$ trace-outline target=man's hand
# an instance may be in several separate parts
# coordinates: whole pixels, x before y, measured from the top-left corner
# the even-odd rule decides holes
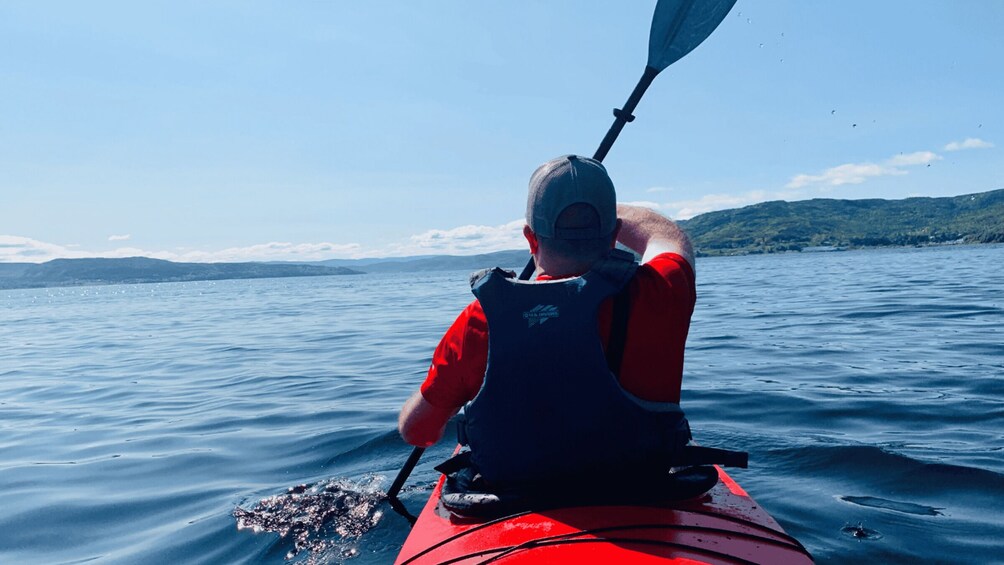
[[[407,443],[419,447],[427,447],[433,445],[442,437],[447,423],[452,416],[458,412],[460,408],[453,410],[447,410],[434,406],[423,397],[419,390],[408,399],[400,412],[398,426],[401,436]]]
[[[617,239],[620,243],[642,255],[642,263],[647,262],[659,254],[669,252],[675,253],[684,257],[691,267],[695,268],[694,252],[689,237],[671,220],[652,210],[637,206],[618,204],[617,213],[622,225]]]

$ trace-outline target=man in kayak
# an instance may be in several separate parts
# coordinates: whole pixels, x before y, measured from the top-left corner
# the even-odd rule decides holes
[[[521,282],[499,270],[482,275],[474,284],[476,299],[458,317],[437,346],[426,380],[400,411],[399,431],[412,446],[430,446],[441,438],[448,420],[468,403],[460,441],[470,444],[486,477],[497,476],[501,484],[532,476],[555,476],[583,466],[600,470],[666,441],[665,426],[678,435],[671,443],[685,443],[690,434],[679,408],[685,342],[696,299],[693,248],[687,236],[675,223],[650,209],[616,203],[615,188],[601,162],[571,155],[556,158],[540,166],[531,177],[524,233],[537,268],[535,282]],[[614,248],[617,241],[643,257],[639,267]]]

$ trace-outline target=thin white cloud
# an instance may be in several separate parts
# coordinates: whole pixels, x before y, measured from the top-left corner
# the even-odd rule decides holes
[[[58,258],[76,258],[89,256],[86,252],[79,251],[62,245],[48,243],[24,237],[8,235],[0,235],[0,262],[23,262],[38,263]]]
[[[795,189],[817,184],[833,186],[839,186],[845,184],[859,184],[872,177],[894,174],[905,174],[905,172],[889,167],[885,167],[872,163],[864,163],[860,164],[846,164],[831,168],[818,175],[799,174],[793,177],[785,187]]]
[[[957,151],[969,149],[973,149],[990,148],[995,147],[993,143],[977,138],[966,138],[965,140],[960,142],[956,141],[951,142],[944,146],[944,151]]]
[[[632,201],[628,202],[623,202],[619,204],[623,204],[636,206],[658,210],[662,209],[663,205],[659,203],[650,201]]]
[[[725,194],[710,194],[694,200],[686,200],[671,202],[661,205],[661,209],[667,211],[672,219],[685,220],[704,213],[720,210],[736,208],[780,198],[781,193],[771,195],[764,191],[754,191],[739,195]]]
[[[505,250],[518,249],[527,245],[521,232],[526,220],[519,219],[497,226],[467,225],[445,230],[435,229],[411,236],[406,243],[391,246],[387,252],[387,256],[402,256],[428,254],[456,254],[460,255],[484,253]]]
[[[930,151],[920,151],[915,153],[897,155],[887,160],[886,164],[893,167],[906,166],[913,166],[927,164],[942,159],[939,155]]]
[[[125,241],[131,239],[131,234],[124,234],[122,235],[111,235],[108,237],[108,241]]]
[[[798,189],[813,186],[823,188],[839,186],[849,184],[860,184],[871,178],[886,176],[896,176],[909,174],[903,167],[918,166],[942,159],[938,154],[928,151],[922,151],[908,154],[901,154],[890,158],[880,163],[852,163],[844,164],[830,168],[817,175],[799,174],[793,177],[785,187],[789,189]]]
[[[668,192],[672,190],[671,188],[659,186],[655,186],[657,187],[653,187],[646,189],[645,193],[655,193]]]

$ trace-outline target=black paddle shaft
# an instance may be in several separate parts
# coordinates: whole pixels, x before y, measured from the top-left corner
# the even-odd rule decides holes
[[[415,447],[399,473],[395,479],[387,493],[387,499],[396,499],[405,482],[410,475],[426,448],[419,447]]]
[[[594,155],[593,159],[602,162],[605,157],[627,122],[633,121],[635,117],[632,113],[642,97],[655,78],[659,74],[660,70],[647,65],[642,76],[622,109],[613,109],[615,120],[608,131]]]

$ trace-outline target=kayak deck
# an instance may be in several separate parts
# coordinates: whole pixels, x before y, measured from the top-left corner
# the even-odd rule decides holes
[[[467,565],[477,563],[699,563],[722,564],[749,563],[812,563],[812,558],[799,542],[784,532],[780,525],[719,467],[719,482],[707,493],[692,500],[649,506],[587,506],[523,512],[487,521],[470,521],[455,518],[438,503],[444,479],[440,480],[397,558],[396,564],[454,563]]]

